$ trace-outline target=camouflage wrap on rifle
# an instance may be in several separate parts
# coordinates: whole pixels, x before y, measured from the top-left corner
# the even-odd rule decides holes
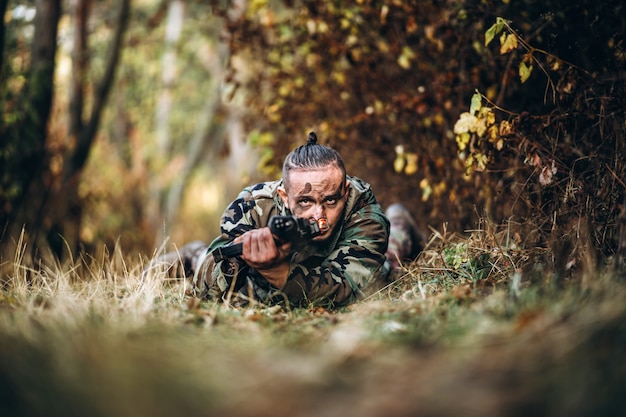
[[[291,305],[310,305],[341,306],[353,302],[360,297],[365,289],[385,274],[383,267],[388,243],[389,223],[368,184],[355,177],[348,177],[351,184],[342,223],[325,242],[293,244],[290,256],[290,270],[287,282],[281,290],[273,288],[260,274],[247,266],[243,261],[236,259],[225,260],[214,265],[213,259],[207,259],[208,265],[203,265],[207,275],[203,277],[212,296],[226,297],[232,295],[251,298],[264,302],[280,301],[287,298]],[[221,235],[210,244],[209,252],[218,247],[229,244],[238,236],[249,230],[266,226],[273,215],[291,215],[276,191],[283,183],[279,181],[261,183],[244,189],[225,211],[221,219]]]

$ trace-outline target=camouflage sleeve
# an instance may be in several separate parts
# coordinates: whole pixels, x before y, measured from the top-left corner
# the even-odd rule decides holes
[[[237,237],[249,230],[267,226],[269,219],[277,210],[274,206],[270,188],[272,183],[260,183],[253,186],[244,188],[239,194],[235,200],[230,203],[223,213],[220,222],[220,230],[221,234],[211,243],[210,250],[220,247],[231,242]]]
[[[245,199],[245,197],[239,197],[230,204],[224,212],[220,221],[220,235],[211,242],[209,249],[210,251],[230,243],[238,236],[254,228],[254,221],[250,215],[250,211],[254,206],[254,201]]]
[[[254,186],[245,188],[229,206],[224,211],[220,221],[220,228],[221,234],[211,242],[207,252],[211,252],[217,248],[230,244],[234,239],[249,230],[266,226],[270,217],[276,212],[273,201],[269,196],[268,183],[261,183]],[[216,290],[224,291],[229,288],[232,278],[233,262],[220,261],[216,263],[212,271],[211,284]],[[244,266],[244,262],[238,259],[233,261],[238,263],[240,268]],[[267,195],[267,198],[259,198],[259,195]]]
[[[389,223],[377,202],[367,205],[347,218],[335,249],[323,260],[314,257],[300,263],[291,263],[288,280],[282,290],[292,303],[302,305],[310,304],[341,306],[354,302],[362,293],[363,289],[375,280],[381,272],[385,259],[385,253],[388,245]]]

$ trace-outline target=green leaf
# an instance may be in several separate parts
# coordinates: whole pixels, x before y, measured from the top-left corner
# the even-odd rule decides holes
[[[524,83],[527,81],[530,76],[532,72],[533,68],[532,64],[527,65],[525,61],[521,61],[519,67],[519,74],[521,82]]]
[[[494,23],[485,33],[485,46],[488,46],[495,36],[495,30],[496,26]]]
[[[488,45],[494,38],[497,35],[501,32],[504,27],[504,22],[505,22],[502,18],[498,17],[495,22],[485,33],[485,46],[489,46]]]
[[[473,96],[472,95],[470,109],[470,114],[475,115],[477,111],[481,110],[482,104],[482,98],[479,92],[477,90]]]

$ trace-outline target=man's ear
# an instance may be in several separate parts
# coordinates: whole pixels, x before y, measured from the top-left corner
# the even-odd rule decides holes
[[[351,185],[350,181],[347,179],[346,178],[345,188],[346,192],[345,193],[346,200],[347,200],[349,193]]]
[[[279,187],[277,191],[278,191],[278,193],[286,207],[289,209],[288,196],[286,190],[285,191],[284,187]]]

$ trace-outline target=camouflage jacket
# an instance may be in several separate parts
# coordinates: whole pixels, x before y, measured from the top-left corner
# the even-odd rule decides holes
[[[222,295],[235,292],[249,296],[263,302],[282,301],[286,297],[292,305],[309,305],[342,306],[353,302],[361,296],[366,288],[385,275],[384,266],[389,233],[389,223],[368,184],[357,177],[348,177],[351,185],[343,217],[343,223],[337,226],[330,237],[323,242],[293,244],[289,259],[290,268],[287,282],[281,290],[274,288],[257,272],[238,259],[225,260],[217,263],[213,268],[210,287]],[[266,182],[245,188],[225,211],[221,219],[221,235],[210,244],[209,251],[228,244],[248,230],[267,226],[270,218],[275,215],[291,215],[276,190],[282,185],[282,180]]]

